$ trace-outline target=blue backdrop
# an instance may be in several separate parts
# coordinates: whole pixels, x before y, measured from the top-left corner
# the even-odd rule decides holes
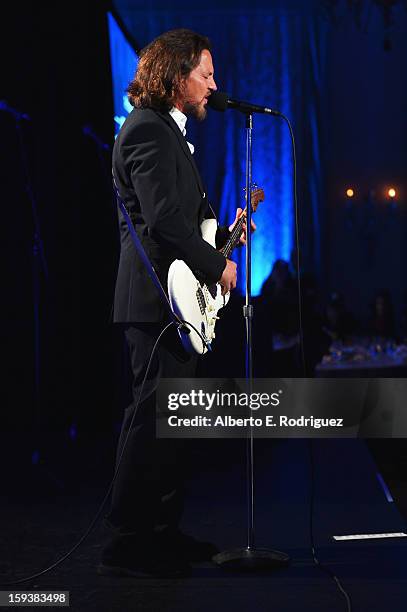
[[[126,39],[124,34],[113,15],[109,13],[107,14],[108,22],[112,77],[114,112],[114,119],[115,135],[116,137],[127,115],[131,111],[132,107],[129,101],[126,93],[126,89],[132,75],[136,69],[138,62],[138,56],[133,48]]]
[[[238,1],[231,9],[223,2],[205,2],[205,8],[192,8],[185,3],[172,4],[116,0],[116,9],[141,48],[165,30],[186,27],[207,35],[212,40],[216,82],[219,89],[226,91],[232,96],[279,109],[291,120],[297,141],[299,202],[301,207],[301,247],[303,265],[319,275],[321,264],[321,205],[320,119],[317,113],[324,76],[325,24],[315,12],[297,2],[268,2],[266,8],[259,2],[251,2],[252,9],[240,8]],[[253,141],[253,178],[266,192],[266,201],[261,204],[255,219],[258,227],[253,242],[253,295],[257,295],[277,258],[289,259],[294,243],[294,213],[293,170],[290,135],[286,124],[280,119],[255,114]],[[239,113],[230,110],[223,114],[210,111],[203,125],[189,119],[187,126],[188,140],[195,145],[196,156],[211,202],[218,211],[221,223],[230,223],[234,218],[236,206],[243,206],[243,188],[245,180],[245,118]],[[244,290],[244,253],[242,249],[237,254],[240,290]],[[123,89],[133,75],[134,69],[120,82],[116,74],[115,93],[122,100]],[[122,66],[128,71],[129,63],[122,59]]]

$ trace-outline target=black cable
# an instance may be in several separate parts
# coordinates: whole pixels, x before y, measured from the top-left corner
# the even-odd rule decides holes
[[[25,583],[43,575],[62,564],[65,560],[71,556],[90,534],[95,526],[109,497],[118,474],[127,443],[134,421],[141,399],[145,384],[151,365],[154,354],[163,335],[175,322],[171,321],[162,330],[156,340],[150,355],[145,374],[141,386],[139,395],[135,409],[125,438],[120,456],[117,461],[115,471],[107,491],[100,506],[86,531],[71,549],[59,559],[45,569],[27,577],[18,580],[6,582],[0,582],[0,586],[10,586]],[[201,338],[205,342],[204,338],[194,325],[186,321],[181,320],[182,324],[187,325],[193,329]]]
[[[299,230],[298,197],[297,199],[297,166],[295,142],[294,134],[289,119],[284,114],[280,113],[279,114],[286,122],[289,128],[292,146],[293,163],[294,177],[293,175],[294,191],[294,201],[295,223],[296,247],[297,255],[297,259],[296,263],[297,267],[298,306],[300,343],[301,360],[302,364],[303,376],[306,377],[306,368],[304,344],[302,309],[302,293],[300,269],[300,253]]]
[[[292,147],[294,174],[294,199],[295,221],[297,260],[297,284],[298,288],[299,322],[300,346],[303,375],[306,379],[306,368],[303,327],[302,310],[302,293],[300,269],[299,221],[298,209],[297,186],[297,166],[296,159],[295,140],[292,128],[289,119],[281,113],[278,114],[286,121],[290,131]],[[310,521],[309,526],[312,557],[314,562],[317,567],[329,575],[335,582],[339,590],[346,599],[347,607],[347,612],[352,612],[352,605],[351,598],[342,585],[339,579],[334,572],[320,562],[317,556],[315,548],[313,527],[314,507],[314,492],[315,488],[314,477],[315,473],[314,466],[313,441],[311,437],[309,440],[310,462]]]
[[[120,456],[117,462],[114,474],[104,498],[100,506],[86,531],[72,548],[65,554],[51,565],[43,570],[27,577],[17,580],[4,583],[0,583],[1,586],[10,586],[24,583],[32,580],[47,573],[61,564],[84,542],[94,528],[109,497],[117,477],[127,443],[132,427],[141,399],[145,384],[151,365],[154,354],[163,335],[173,324],[172,321],[166,325],[157,338],[150,355],[145,374],[142,382],[138,399],[122,449]]]
[[[335,582],[339,590],[345,598],[347,606],[347,612],[352,612],[352,605],[351,598],[334,572],[330,568],[326,566],[318,559],[315,548],[313,522],[314,513],[315,471],[314,461],[313,442],[312,437],[309,440],[310,464],[310,506],[309,525],[311,549],[313,560],[316,566],[331,577]]]

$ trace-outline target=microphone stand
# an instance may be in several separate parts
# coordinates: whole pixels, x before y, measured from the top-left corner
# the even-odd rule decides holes
[[[254,446],[253,427],[251,424],[247,437],[247,455],[246,459],[247,471],[247,547],[239,548],[221,552],[213,557],[213,561],[218,565],[227,569],[234,569],[242,571],[270,570],[285,565],[289,562],[289,556],[282,552],[270,549],[255,547],[254,502]],[[252,337],[253,307],[251,300],[251,218],[252,214],[251,205],[252,171],[252,142],[253,120],[252,113],[244,110],[246,117],[246,183],[245,187],[246,209],[247,216],[246,223],[246,289],[245,304],[243,308],[243,315],[245,320],[246,336],[245,368],[246,374],[246,386],[248,394],[252,392],[253,380]]]

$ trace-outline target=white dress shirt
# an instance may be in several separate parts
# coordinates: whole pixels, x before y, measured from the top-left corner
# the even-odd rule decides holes
[[[174,106],[169,112],[171,116],[177,124],[180,130],[184,137],[186,137],[186,128],[187,116]],[[194,145],[193,145],[187,141],[188,146],[192,155],[194,152]]]

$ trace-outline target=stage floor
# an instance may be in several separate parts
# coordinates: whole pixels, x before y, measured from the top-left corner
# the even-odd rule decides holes
[[[14,589],[70,590],[71,611],[121,611],[216,612],[227,608],[247,612],[273,609],[279,612],[346,612],[346,600],[332,579],[313,563],[310,548],[310,465],[309,442],[305,440],[256,441],[255,456],[256,480],[256,539],[258,545],[279,549],[291,556],[290,567],[261,575],[231,574],[208,563],[194,566],[192,578],[176,580],[100,577],[95,571],[104,538],[103,528],[100,523],[82,546],[62,565],[50,573]],[[337,575],[352,600],[354,611],[405,611],[407,598],[407,540],[390,540],[334,543],[333,534],[405,531],[406,523],[400,512],[407,507],[406,475],[394,473],[392,495],[397,490],[396,502],[389,502],[376,476],[376,467],[363,442],[350,440],[317,440],[313,442],[314,464],[314,537],[318,558]],[[29,466],[26,437],[7,436],[2,439],[2,480],[0,577],[5,581],[30,575],[53,563],[79,539],[97,510],[107,487],[114,455],[114,441],[107,435],[88,436],[64,445],[57,435],[45,451],[43,465]],[[200,477],[191,478],[182,528],[196,537],[214,542],[221,550],[246,545],[245,441],[195,440],[191,446],[191,471]]]

